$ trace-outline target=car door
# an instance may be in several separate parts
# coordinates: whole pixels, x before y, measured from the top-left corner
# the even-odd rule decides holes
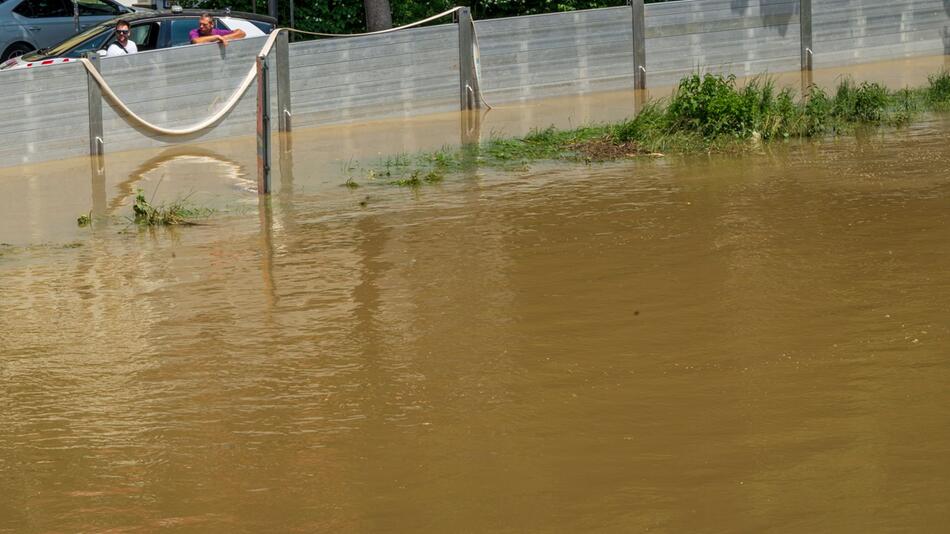
[[[23,28],[36,48],[44,48],[54,45],[75,33],[74,27],[72,3],[67,0],[22,0],[12,11],[12,15],[18,25]]]

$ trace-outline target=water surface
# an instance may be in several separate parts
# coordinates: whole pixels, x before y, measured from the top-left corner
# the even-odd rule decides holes
[[[513,173],[479,169],[434,186],[410,189],[369,182],[354,190],[340,185],[370,157],[439,146],[458,131],[457,116],[295,133],[292,151],[276,159],[275,195],[258,201],[250,140],[110,156],[105,172],[91,176],[87,160],[38,166],[0,176],[0,389],[0,532],[279,531],[498,531],[823,532],[938,531],[950,518],[950,360],[950,277],[950,118],[936,115],[905,129],[811,143],[770,145],[743,157],[721,155],[634,160],[601,165],[539,164]],[[122,221],[138,188],[157,201],[184,196],[220,212],[200,226],[144,231]],[[606,113],[606,96],[582,109],[565,105],[532,121]],[[77,228],[74,217],[90,210],[97,216],[92,228]],[[511,131],[532,125],[511,119]]]

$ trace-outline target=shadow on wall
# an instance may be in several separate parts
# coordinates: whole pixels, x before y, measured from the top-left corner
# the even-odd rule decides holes
[[[950,55],[950,27],[945,25],[942,31],[943,42],[944,50],[944,55]],[[943,0],[944,8],[949,18],[950,16],[950,0]]]
[[[793,21],[798,22],[797,17],[798,10],[797,5],[786,0],[731,0],[730,5],[732,12],[738,15],[746,16],[752,6],[758,4],[760,11],[760,18],[763,26],[777,29],[780,36],[785,37],[788,31],[789,24]],[[946,5],[950,0],[944,0]]]

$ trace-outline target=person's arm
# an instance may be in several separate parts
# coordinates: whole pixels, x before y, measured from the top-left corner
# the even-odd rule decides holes
[[[215,42],[219,42],[223,45],[226,45],[228,40],[240,39],[246,36],[245,31],[238,29],[227,34],[221,35],[198,36],[191,39],[192,44],[198,44]]]
[[[246,34],[242,29],[237,29],[226,35],[222,36],[227,40],[233,40],[245,38]]]

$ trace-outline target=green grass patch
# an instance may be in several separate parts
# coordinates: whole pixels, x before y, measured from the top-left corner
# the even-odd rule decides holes
[[[537,129],[522,137],[492,137],[479,145],[451,148],[416,155],[398,154],[383,161],[366,173],[369,180],[382,178],[389,184],[412,187],[442,181],[446,175],[475,166],[512,170],[527,169],[529,163],[542,160],[601,161],[638,156],[745,149],[762,143],[791,139],[804,139],[853,133],[856,129],[905,126],[921,112],[950,110],[950,71],[945,70],[929,76],[927,86],[893,91],[878,83],[842,79],[832,92],[812,84],[801,97],[793,89],[777,87],[772,79],[765,77],[754,78],[740,86],[734,76],[692,74],[682,79],[677,88],[668,99],[648,103],[635,117],[610,124],[591,125],[569,130]]]
[[[167,205],[163,204],[156,206],[146,199],[143,192],[139,189],[132,207],[133,211],[133,222],[141,226],[156,226],[189,225],[196,224],[195,219],[208,217],[214,212],[210,209],[190,207],[185,204],[187,199],[179,200]]]

